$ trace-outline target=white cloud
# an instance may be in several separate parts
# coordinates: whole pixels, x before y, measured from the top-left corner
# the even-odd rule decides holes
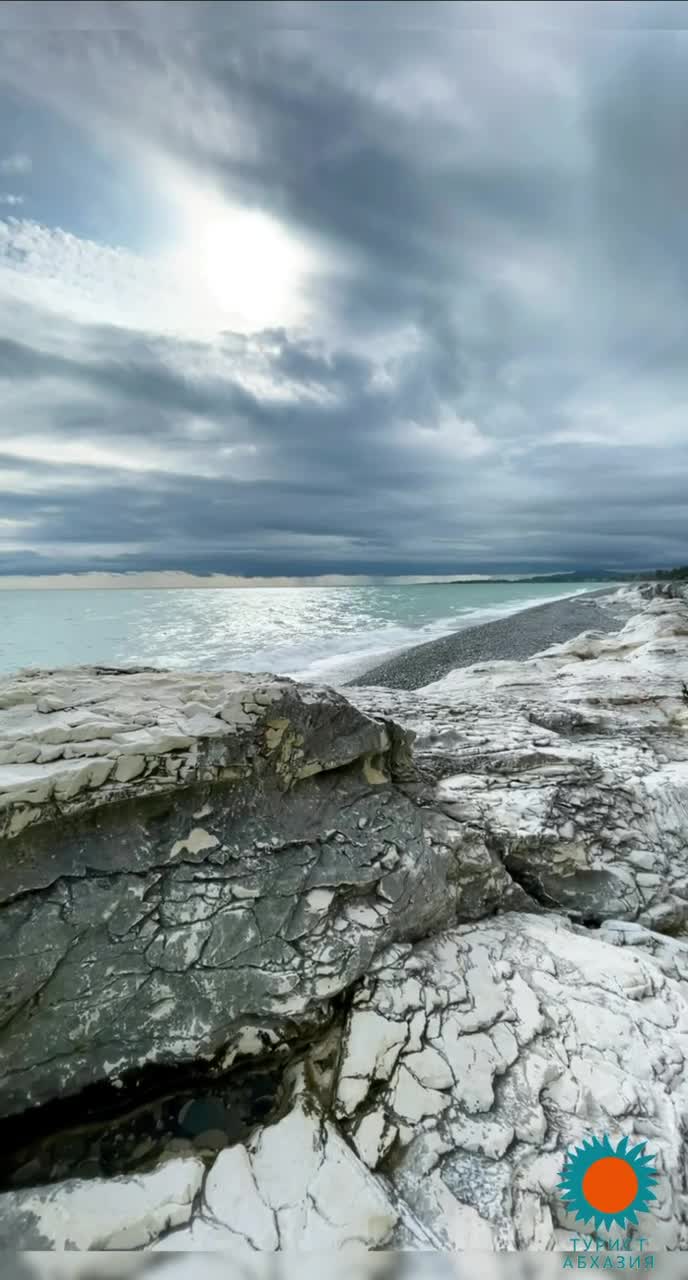
[[[686,440],[686,421],[683,397],[667,398],[667,386],[654,373],[641,371],[636,376],[628,375],[622,380],[612,376],[601,376],[570,399],[562,408],[567,425],[550,437],[551,443],[568,442],[611,448],[641,447],[649,451],[665,448],[679,448]]]
[[[415,450],[420,449],[425,453],[436,454],[448,462],[453,458],[462,457],[477,457],[493,452],[495,448],[495,442],[484,434],[474,421],[461,417],[455,410],[448,406],[443,406],[435,421],[428,421],[422,424],[414,421],[406,424],[402,444]]]
[[[120,439],[116,447],[109,447],[95,441],[81,440],[69,441],[47,436],[24,436],[20,438],[4,438],[0,440],[0,449],[4,455],[22,461],[31,461],[63,467],[84,467],[131,471],[137,473],[154,471],[189,472],[189,459],[179,460],[175,466],[170,456],[170,451],[154,448],[134,440]]]
[[[7,537],[26,529],[32,527],[35,522],[32,520],[19,520],[0,517],[0,541],[4,542]]]
[[[232,208],[218,196],[196,194],[179,183],[169,194],[178,219],[176,239],[148,257],[120,247],[100,244],[26,219],[0,219],[0,295],[41,308],[48,308],[81,323],[118,325],[161,334],[206,338],[227,330],[254,332],[271,327],[293,327],[309,322],[305,285],[317,266],[318,256],[267,215]],[[0,198],[3,204],[17,203],[17,197]]]
[[[64,466],[56,469],[37,472],[30,467],[6,469],[0,466],[0,491],[11,493],[15,496],[24,495],[40,495],[53,492],[57,497],[60,491],[67,487],[71,490],[82,490],[85,494],[93,490],[93,475],[86,470],[70,470]],[[101,489],[109,483],[117,483],[117,477],[105,474],[97,478]],[[0,454],[4,453],[4,442],[0,439]]]
[[[128,250],[107,247],[74,236],[60,229],[51,229],[32,221],[10,218],[0,222],[0,293],[11,299],[59,312],[69,318],[86,324],[109,323],[169,332],[183,322],[183,302],[149,262]]]
[[[513,30],[508,40],[443,25],[441,34],[393,38],[377,24],[370,41],[336,23],[302,22],[260,39],[217,41],[211,29],[193,30],[192,7],[176,6],[171,26],[148,16],[162,6],[123,6],[142,31],[74,29],[67,40],[41,32],[11,31],[0,52],[3,81],[26,97],[37,139],[15,133],[0,157],[0,175],[28,173],[30,151],[41,178],[43,208],[105,228],[101,244],[20,217],[21,177],[0,178],[0,305],[7,337],[34,353],[7,348],[0,443],[6,431],[6,518],[34,508],[22,495],[41,493],[39,538],[72,538],[62,558],[97,552],[77,539],[103,527],[73,488],[105,490],[121,517],[116,537],[125,537],[124,490],[172,494],[163,514],[151,513],[149,552],[159,550],[157,563],[224,564],[228,546],[292,573],[324,552],[346,563],[469,564],[532,545],[532,562],[552,560],[558,529],[566,556],[580,554],[574,524],[593,526],[603,553],[631,533],[640,548],[651,517],[661,530],[685,454],[685,282],[678,270],[684,229],[663,173],[681,172],[669,122],[679,114],[685,76],[679,57],[666,60],[667,83],[637,111],[639,76],[627,77],[626,50],[591,57],[588,41]],[[286,327],[291,341],[269,352],[241,335]],[[646,465],[654,466],[664,505],[653,514],[643,500]],[[640,521],[614,515],[614,500],[638,485]],[[196,476],[219,481],[204,529]],[[237,534],[241,503],[254,500],[255,509]],[[657,84],[658,59],[642,82]],[[117,247],[129,235],[144,249]],[[40,137],[41,110],[52,123]]]
[[[31,159],[26,153],[16,153],[0,158],[0,173],[6,175],[16,175],[25,174],[31,171],[32,165]]]

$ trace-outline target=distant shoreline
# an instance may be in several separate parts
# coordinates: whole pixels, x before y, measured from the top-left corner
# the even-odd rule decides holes
[[[0,591],[96,591],[141,590],[145,591],[287,589],[372,587],[389,586],[474,586],[548,584],[574,587],[586,584],[598,584],[611,587],[631,580],[622,578],[599,578],[594,575],[575,578],[543,575],[536,577],[468,577],[453,580],[442,576],[435,578],[428,576],[419,581],[415,575],[367,577],[330,581],[320,578],[292,580],[266,579],[225,580],[218,574],[218,581],[180,577],[178,581],[93,580],[100,575],[57,575],[50,578],[37,576],[34,581],[28,581],[24,575],[15,582],[12,578],[0,577]],[[142,576],[132,574],[132,580]]]
[[[480,581],[488,581],[492,584],[512,584],[516,582],[526,584],[556,584],[576,586],[588,583],[598,583],[611,586],[631,580],[622,577],[616,578],[599,577],[594,574],[590,575],[580,575],[576,577],[569,576],[547,575],[524,577],[496,577]],[[451,580],[444,585],[477,585],[476,580],[460,579]]]
[[[628,612],[621,602],[611,602],[615,584],[529,607],[502,618],[453,632],[449,635],[412,647],[359,675],[342,686],[377,686],[414,690],[441,679],[452,670],[477,663],[506,660],[522,661],[555,644],[563,643],[584,631],[592,630],[611,632],[620,628]]]

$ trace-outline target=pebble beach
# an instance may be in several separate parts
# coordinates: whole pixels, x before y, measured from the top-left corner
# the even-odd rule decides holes
[[[504,618],[457,631],[449,635],[410,648],[349,681],[348,687],[380,686],[410,690],[418,689],[443,677],[452,670],[477,663],[503,660],[518,661],[524,660],[554,644],[562,643],[585,631],[593,630],[607,632],[615,630],[628,615],[627,607],[607,587],[528,608]]]

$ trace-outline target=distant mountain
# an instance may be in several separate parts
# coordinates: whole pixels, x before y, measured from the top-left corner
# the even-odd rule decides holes
[[[615,573],[605,570],[590,570],[588,571],[575,571],[557,574],[525,575],[516,575],[508,577],[493,577],[489,579],[490,584],[497,583],[512,583],[516,582],[531,583],[571,583],[595,581],[618,581],[629,578],[641,577],[645,578],[655,576],[651,574],[639,575],[627,573]],[[475,585],[460,579],[450,581],[447,585]]]
[[[662,581],[667,580],[671,581],[682,580],[688,580],[688,565],[668,569],[658,569],[653,576]]]
[[[613,571],[605,569],[584,569],[566,572],[547,574],[515,575],[482,579],[491,583],[551,583],[560,584],[596,581],[606,582],[633,581],[688,581],[688,565],[671,568],[639,571]],[[447,582],[447,585],[475,585],[475,580],[456,579]]]

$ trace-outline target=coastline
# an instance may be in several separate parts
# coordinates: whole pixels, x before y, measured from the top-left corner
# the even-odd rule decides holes
[[[554,644],[564,643],[584,631],[612,632],[621,625],[628,615],[628,608],[619,600],[612,599],[618,587],[602,588],[529,607],[501,618],[453,632],[449,635],[413,646],[347,681],[341,688],[380,686],[414,691],[442,678],[452,670],[477,663],[506,660],[522,661]]]
[[[92,666],[21,672],[0,680],[0,867],[5,1006],[2,1028],[0,1242],[5,1250],[249,1250],[264,1249],[344,1250],[353,1237],[369,1250],[473,1247],[478,1218],[484,1249],[515,1251],[536,1242],[547,1252],[571,1243],[570,1227],[551,1213],[571,1136],[589,1126],[591,1086],[599,1131],[634,1136],[653,1115],[652,1139],[662,1154],[658,1250],[687,1248],[682,1120],[688,1107],[688,1082],[675,1064],[688,1058],[686,843],[688,602],[685,594],[648,585],[604,599],[602,592],[571,598],[527,609],[503,622],[536,621],[540,643],[557,627],[598,623],[597,630],[524,662],[482,662],[417,693],[380,687],[346,691],[236,672],[119,671]],[[459,1219],[452,1188],[426,1158],[441,1148],[467,1202]],[[523,1198],[523,1145],[510,1138],[525,1123],[534,1176]],[[429,1123],[418,1148],[418,1114]],[[336,1189],[349,1192],[345,1218]],[[484,1145],[476,1181],[476,1138]],[[113,1056],[111,1026],[122,1030]],[[628,1049],[619,1061],[619,1026]]]

